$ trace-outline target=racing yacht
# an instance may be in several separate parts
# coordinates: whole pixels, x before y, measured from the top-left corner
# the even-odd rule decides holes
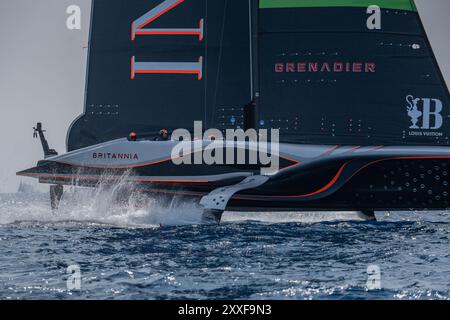
[[[224,210],[243,211],[360,211],[373,220],[376,210],[444,210],[450,207],[450,95],[413,0],[341,0],[332,2],[320,0],[93,0],[84,113],[71,124],[67,138],[67,153],[59,155],[49,147],[40,123],[35,129],[41,140],[46,156],[35,167],[19,172],[20,176],[33,177],[51,186],[52,206],[56,208],[65,185],[95,187],[125,179],[132,189],[140,192],[198,198],[204,209],[204,221],[219,222]],[[224,134],[230,130],[278,130],[279,140],[270,143],[266,156],[276,156],[277,169],[270,171],[262,161],[235,164],[222,162],[195,164],[191,161],[178,161],[173,151],[182,144],[190,149],[182,156],[201,159],[212,144],[222,141],[226,150],[231,142],[209,135],[193,135],[193,139],[155,139],[159,130],[166,127],[171,133],[183,127],[188,134],[195,132],[195,121],[201,121],[205,129]],[[260,142],[232,140],[231,149],[246,154],[258,148]]]

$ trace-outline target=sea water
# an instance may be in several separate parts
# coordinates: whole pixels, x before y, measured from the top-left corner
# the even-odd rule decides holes
[[[133,196],[127,200],[119,202],[115,201],[117,190],[105,189],[89,190],[67,189],[58,211],[51,212],[47,193],[31,192],[0,195],[0,299],[348,299],[450,299],[450,214],[446,212],[427,212],[377,213],[379,222],[360,221],[355,214],[333,213],[225,213],[222,225],[201,225],[201,211],[196,202],[176,199],[170,202],[154,197]]]

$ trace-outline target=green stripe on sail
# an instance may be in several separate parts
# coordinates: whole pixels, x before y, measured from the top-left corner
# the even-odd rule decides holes
[[[393,9],[411,11],[417,11],[416,7],[413,0],[260,0],[260,8],[264,9],[275,8],[300,8],[313,7],[317,8],[324,7],[368,7],[371,5],[377,5],[381,8],[388,9]]]

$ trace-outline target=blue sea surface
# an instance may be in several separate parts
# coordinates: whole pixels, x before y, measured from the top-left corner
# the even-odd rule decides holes
[[[356,217],[338,213],[302,214],[255,213],[251,214],[227,213],[221,226],[201,225],[199,219],[201,212],[194,203],[159,204],[157,199],[150,200],[143,206],[137,206],[130,202],[124,205],[113,205],[108,193],[85,194],[75,191],[66,196],[58,213],[49,210],[48,195],[39,193],[0,195],[0,299],[450,299],[450,213],[430,212],[378,213],[379,222],[356,221]],[[68,273],[68,266],[78,266],[80,270],[80,289],[71,287],[73,276]],[[369,274],[371,270],[380,270],[375,274]]]

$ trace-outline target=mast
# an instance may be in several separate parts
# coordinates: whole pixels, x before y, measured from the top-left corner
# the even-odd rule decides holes
[[[244,108],[244,130],[252,129],[256,129],[258,125],[258,111],[259,89],[259,76],[258,41],[259,26],[258,22],[259,10],[259,0],[249,0],[249,14],[250,58],[250,101]]]
[[[256,104],[259,97],[259,39],[258,34],[259,36],[259,0],[250,0],[250,9],[251,17],[250,15],[251,31],[251,44],[252,66],[252,88],[253,94],[252,98],[255,99]]]

